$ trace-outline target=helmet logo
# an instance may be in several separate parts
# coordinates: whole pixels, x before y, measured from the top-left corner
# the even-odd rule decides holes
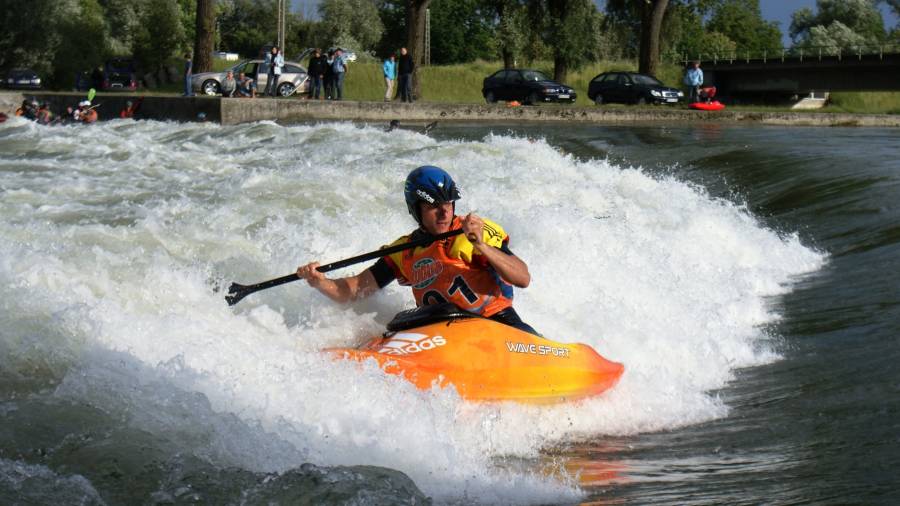
[[[412,267],[412,284],[415,289],[424,289],[436,280],[443,270],[443,263],[430,258],[424,258],[415,262]]]
[[[430,204],[434,204],[435,203],[435,199],[430,195],[426,192],[424,190],[418,189],[417,191],[416,189],[416,194],[421,198],[426,201]]]

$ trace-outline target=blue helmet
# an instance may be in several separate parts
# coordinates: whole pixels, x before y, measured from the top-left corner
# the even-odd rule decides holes
[[[434,166],[422,166],[413,170],[408,176],[405,183],[404,194],[409,212],[421,226],[421,218],[417,203],[423,201],[432,204],[439,203],[454,202],[460,198],[460,193],[457,186],[450,175],[441,168]]]

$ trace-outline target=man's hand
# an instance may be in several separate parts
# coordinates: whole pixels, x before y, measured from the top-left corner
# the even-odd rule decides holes
[[[317,268],[321,265],[317,262],[312,262],[306,265],[298,267],[297,272],[298,277],[305,280],[310,286],[315,287],[321,286],[322,282],[327,279],[323,273],[318,271]]]
[[[472,213],[469,213],[463,218],[462,225],[463,232],[472,244],[477,247],[483,244],[483,228],[484,224],[482,219],[478,216]]]

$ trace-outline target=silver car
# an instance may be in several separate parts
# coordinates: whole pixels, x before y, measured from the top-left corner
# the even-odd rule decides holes
[[[221,95],[221,83],[224,79],[228,70],[233,71],[236,80],[242,71],[256,83],[257,93],[262,93],[265,89],[267,82],[268,65],[262,58],[243,61],[229,69],[219,72],[209,72],[193,74],[191,83],[193,91],[207,95]],[[286,97],[299,91],[301,94],[308,93],[309,82],[306,69],[301,65],[295,62],[286,61],[279,78],[276,92],[279,96]]]

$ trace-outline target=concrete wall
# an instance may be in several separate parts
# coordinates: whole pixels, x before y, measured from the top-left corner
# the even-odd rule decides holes
[[[634,107],[563,106],[507,107],[501,104],[451,104],[423,103],[407,104],[396,102],[312,101],[299,98],[279,99],[223,99],[212,97],[147,96],[137,118],[176,121],[198,121],[201,112],[204,116],[203,120],[234,124],[264,120],[274,120],[285,123],[308,121],[335,121],[342,120],[386,123],[395,119],[401,122],[461,121],[512,122],[521,121],[611,123],[658,123],[743,122],[782,125],[837,126],[877,126],[900,127],[900,115],[874,115],[852,114],[724,111],[708,112],[663,106],[638,108]],[[86,95],[79,93],[51,93],[27,94],[6,92],[0,94],[0,111],[11,115],[25,96],[49,102],[56,113],[83,99]],[[138,97],[121,94],[105,94],[95,97],[94,104],[101,104],[98,111],[101,120],[115,119],[127,100]]]

